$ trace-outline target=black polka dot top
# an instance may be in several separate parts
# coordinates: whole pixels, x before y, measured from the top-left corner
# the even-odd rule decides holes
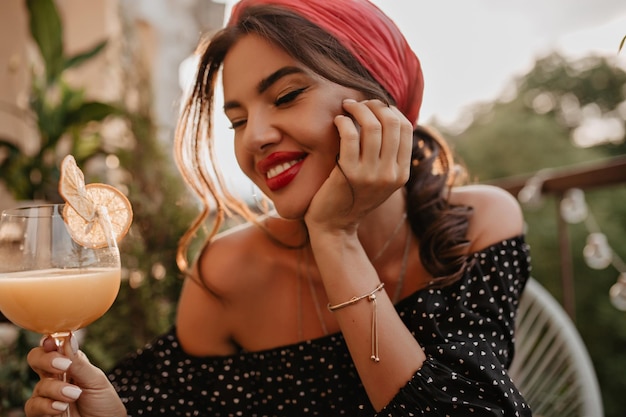
[[[130,416],[210,416],[214,417],[311,416],[531,416],[529,408],[509,377],[506,370],[513,357],[514,321],[519,298],[530,273],[529,249],[520,236],[503,241],[473,255],[476,260],[459,281],[445,288],[420,290],[399,302],[396,307],[401,317],[425,351],[427,359],[423,366],[378,415],[372,407],[357,374],[344,340],[340,333],[291,345],[255,352],[243,351],[228,357],[196,357],[188,355],[181,349],[173,329],[138,352],[123,360],[110,372],[109,377],[125,404]]]

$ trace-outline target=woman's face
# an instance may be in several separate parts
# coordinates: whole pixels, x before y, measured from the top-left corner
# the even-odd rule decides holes
[[[273,202],[279,214],[286,218],[299,218],[304,215],[312,198],[333,169],[339,149],[339,135],[334,123],[335,116],[343,113],[342,101],[347,98],[359,100],[363,98],[361,93],[323,79],[278,47],[255,35],[247,35],[238,40],[225,57],[223,70],[224,110],[234,129],[235,152],[238,163],[243,171]]]

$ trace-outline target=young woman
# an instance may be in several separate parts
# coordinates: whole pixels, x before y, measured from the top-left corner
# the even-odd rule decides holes
[[[184,178],[205,204],[205,213],[217,211],[216,231],[225,212],[236,212],[250,221],[223,234],[213,233],[189,271],[180,299],[176,324],[171,331],[119,364],[108,376],[90,364],[76,346],[61,356],[48,341],[31,352],[28,362],[42,377],[25,409],[29,417],[57,414],[69,405],[74,416],[305,416],[388,416],[531,416],[531,412],[505,371],[512,360],[515,312],[530,269],[528,249],[522,237],[522,215],[514,197],[488,186],[457,186],[453,161],[443,139],[417,124],[423,85],[420,64],[394,23],[367,0],[244,0],[236,5],[228,26],[199,48],[200,62],[196,84],[181,119],[177,135],[177,159]],[[215,84],[221,69],[225,112],[233,127],[235,153],[241,169],[271,201],[275,212],[255,217],[243,203],[232,197],[210,171],[212,152],[211,120]],[[179,263],[186,270],[186,246],[206,215],[202,215],[182,241]],[[71,376],[71,384],[47,378],[65,371]]]

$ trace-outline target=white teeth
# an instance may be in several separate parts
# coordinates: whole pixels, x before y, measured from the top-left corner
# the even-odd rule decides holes
[[[272,168],[268,171],[266,175],[268,179],[270,179],[278,175],[279,175],[299,162],[299,160],[293,160],[295,161],[286,162],[282,164],[276,166]]]

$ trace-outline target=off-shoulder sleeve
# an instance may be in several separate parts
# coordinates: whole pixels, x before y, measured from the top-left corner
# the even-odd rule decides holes
[[[370,417],[376,414],[361,383],[341,333],[258,352],[241,352],[225,357],[197,357],[186,354],[181,348],[173,328],[143,349],[122,360],[108,375],[126,406],[130,416],[211,416],[324,416],[347,415],[355,417]],[[473,264],[460,281],[446,288],[420,291],[408,297],[396,306],[401,317],[425,351],[428,359],[378,416],[529,416],[530,412],[505,371],[512,358],[514,323],[518,300],[529,274],[528,252],[523,238],[506,241],[475,254]]]
[[[343,338],[339,333],[318,339],[256,352],[241,351],[229,356],[207,357],[190,356],[183,351],[176,337],[176,331],[172,329],[141,350],[122,360],[109,374],[109,378],[125,405],[130,417],[151,416],[219,417],[234,416],[279,417],[348,415],[355,417],[373,417],[374,412],[356,372]]]
[[[166,333],[160,336],[142,349],[126,357],[109,372],[108,377],[124,404],[130,417],[153,416],[229,416],[228,408],[248,393],[254,391],[260,382],[254,378],[254,374],[244,371],[243,360],[237,355],[221,357],[195,357],[188,355],[181,349],[174,326]],[[248,397],[249,403],[238,405],[241,412],[252,412],[255,406],[254,401]],[[245,394],[238,390],[239,384],[246,384],[247,388]]]
[[[427,358],[422,367],[396,396],[378,415],[383,416],[457,416],[530,416],[531,412],[524,399],[512,382],[507,373],[514,351],[514,326],[519,299],[530,274],[530,259],[528,247],[521,236],[499,243],[473,255],[474,263],[460,281],[446,288],[429,290],[413,300],[413,309],[403,318],[425,351]]]

